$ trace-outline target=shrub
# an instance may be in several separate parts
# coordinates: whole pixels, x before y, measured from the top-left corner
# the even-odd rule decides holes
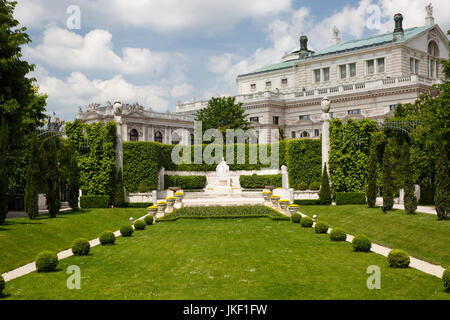
[[[146,222],[145,222],[142,220],[137,220],[134,224],[135,230],[144,230],[146,227]]]
[[[132,208],[148,208],[149,206],[153,206],[153,203],[149,202],[138,202],[136,203],[126,203],[125,207]]]
[[[296,213],[291,216],[291,221],[294,223],[300,223],[302,218],[302,216],[298,213]]]
[[[4,279],[0,274],[0,295],[1,297],[2,293],[5,288],[5,283]]]
[[[410,258],[408,254],[405,251],[397,249],[393,249],[388,255],[388,261],[390,266],[394,268],[406,268],[409,266],[410,262]]]
[[[43,251],[37,255],[36,260],[36,266],[37,272],[51,272],[55,271],[58,264],[59,263],[58,258],[56,253],[49,251]]]
[[[305,199],[301,200],[294,200],[294,204],[301,205],[320,205],[322,204],[320,200],[318,199]]]
[[[104,231],[100,236],[99,238],[101,246],[102,245],[113,245],[115,242],[115,238],[116,238],[113,232],[109,231]]]
[[[315,225],[315,232],[318,234],[326,234],[328,232],[329,226],[326,222],[317,222]]]
[[[144,183],[142,183],[139,185],[138,192],[141,193],[147,193],[149,190],[148,186]]]
[[[94,195],[92,196],[81,196],[80,201],[80,207],[83,208],[108,208],[109,202],[109,196],[105,195]]]
[[[122,235],[124,237],[130,237],[133,233],[134,231],[131,225],[126,225],[124,226],[120,229],[121,236]]]
[[[114,198],[114,206],[117,207],[123,207],[126,205],[125,200],[125,191],[123,183],[123,175],[122,170],[119,170],[116,180],[116,186]]]
[[[337,192],[336,195],[336,205],[360,204],[365,204],[367,203],[366,198],[366,194],[362,192]]]
[[[88,255],[91,247],[88,240],[81,238],[76,240],[72,243],[72,250],[73,254],[77,256],[81,256]]]
[[[313,225],[313,219],[309,217],[302,217],[301,222],[300,222],[302,226],[302,227],[307,228],[311,228]]]
[[[261,188],[265,188],[265,186],[271,185],[277,187],[281,187],[282,185],[282,176],[281,174],[275,175],[260,175],[255,174],[251,175],[241,175],[239,179],[240,181],[240,186],[243,188],[252,189]]]
[[[450,268],[447,268],[444,272],[442,278],[443,283],[446,290],[450,290]],[[0,292],[1,294],[1,289]]]
[[[298,190],[302,191],[306,191],[308,188],[307,184],[304,182],[300,182],[298,186]]]
[[[296,188],[302,182],[306,183],[306,189],[313,181],[320,181],[322,160],[322,146],[320,140],[308,139],[295,139],[291,140],[288,140],[286,144],[285,157],[290,186]],[[282,156],[281,143],[280,145],[280,167],[283,163],[281,158]]]
[[[320,190],[320,182],[312,182],[309,187],[309,189],[313,191],[317,191]]]
[[[204,189],[206,182],[206,176],[171,176],[165,175],[164,177],[164,181],[165,189],[167,189],[171,187],[179,187],[184,190]]]
[[[347,237],[347,234],[345,230],[341,228],[334,228],[330,233],[330,240],[333,241],[339,242],[346,241]]]
[[[369,252],[371,248],[372,244],[372,243],[369,238],[363,235],[357,235],[359,236],[355,236],[352,242],[353,247],[354,251],[359,252]]]
[[[319,197],[321,201],[321,204],[326,205],[330,205],[332,201],[331,196],[331,194],[329,182],[329,177],[327,168],[327,164],[325,163],[324,165],[321,182],[321,187],[319,193]]]
[[[144,222],[148,225],[152,225],[154,220],[154,217],[151,215],[149,215],[144,218]]]

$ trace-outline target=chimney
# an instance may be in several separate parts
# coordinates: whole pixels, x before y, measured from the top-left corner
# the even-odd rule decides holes
[[[431,2],[429,5],[425,7],[427,15],[425,19],[425,25],[433,25],[435,24],[435,20],[433,16],[433,8]]]
[[[394,16],[395,27],[393,35],[393,41],[400,41],[404,39],[404,32],[402,24],[403,22],[403,18],[402,14],[399,13]]]
[[[337,45],[341,42],[340,31],[335,25],[333,28],[333,36],[332,41],[333,45]]]

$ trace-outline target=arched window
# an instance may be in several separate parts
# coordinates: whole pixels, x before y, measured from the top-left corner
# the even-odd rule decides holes
[[[157,131],[154,135],[154,141],[157,142],[162,143],[163,141],[163,136],[161,132],[159,131]]]
[[[304,131],[302,132],[300,137],[303,138],[309,138],[310,136],[308,132],[306,131]]]
[[[171,141],[173,145],[176,145],[180,143],[180,136],[175,132],[173,133],[172,134],[172,141]]]
[[[130,139],[128,139],[132,142],[137,142],[139,139],[139,134],[137,130],[136,129],[132,129],[130,132]]]
[[[439,62],[439,49],[437,45],[434,41],[430,41],[428,45],[428,49],[427,51],[429,56],[428,61],[428,76],[432,78],[438,78]]]

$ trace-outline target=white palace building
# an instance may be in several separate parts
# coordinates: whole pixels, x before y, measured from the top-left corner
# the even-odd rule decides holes
[[[320,138],[322,123],[321,101],[326,95],[331,101],[330,117],[344,120],[351,118],[357,119],[368,118],[381,122],[385,118],[393,115],[393,111],[398,103],[413,103],[421,93],[428,91],[432,85],[443,81],[442,67],[440,61],[448,58],[450,49],[447,37],[443,31],[434,21],[431,4],[426,9],[425,25],[407,29],[402,28],[403,17],[400,13],[394,16],[395,28],[393,32],[341,43],[339,30],[335,27],[333,31],[333,46],[315,52],[308,49],[306,36],[300,36],[300,48],[285,55],[279,63],[270,65],[237,77],[238,93],[235,101],[242,102],[242,106],[259,135],[258,143],[270,143],[270,129],[282,129],[286,138]],[[166,143],[190,143],[189,135],[192,134],[194,116],[197,111],[207,106],[207,101],[194,102],[185,104],[177,103],[175,114],[161,114],[146,110],[138,105],[124,107],[123,124],[123,136],[125,141],[156,141]],[[113,119],[112,106],[100,107],[92,104],[85,113],[81,111],[77,118],[84,122],[109,121]],[[172,133],[178,129],[186,129],[186,134],[182,137]]]

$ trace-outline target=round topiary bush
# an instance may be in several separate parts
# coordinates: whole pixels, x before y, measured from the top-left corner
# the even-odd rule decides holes
[[[36,260],[36,266],[37,272],[51,272],[55,271],[58,264],[59,263],[58,258],[56,253],[49,251],[43,251],[37,255]]]
[[[124,237],[129,237],[133,234],[134,230],[131,225],[126,225],[124,226],[120,229],[121,236],[122,235]]]
[[[355,236],[352,242],[353,247],[354,251],[359,252],[369,252],[371,248],[372,244],[372,243],[369,238],[364,235],[357,235],[359,236]]]
[[[291,221],[294,223],[300,223],[302,218],[302,216],[298,213],[296,213],[291,216]]]
[[[152,225],[154,220],[154,217],[151,215],[149,215],[144,218],[144,222],[148,225]]]
[[[72,244],[72,251],[74,255],[79,256],[84,256],[89,254],[91,246],[90,245],[88,240],[80,238],[82,239],[80,239],[75,240]]]
[[[321,186],[320,182],[312,182],[309,187],[309,189],[313,191],[317,191],[320,190],[320,186]]]
[[[335,241],[339,242],[342,241],[346,241],[347,237],[346,231],[344,229],[340,228],[334,228],[330,233],[330,239],[331,241]]]
[[[113,245],[115,242],[116,237],[115,236],[113,232],[109,231],[104,231],[100,236],[99,238],[101,246],[102,245]]]
[[[450,291],[450,268],[447,268],[444,272],[442,277],[442,281],[443,281],[445,289],[448,291]]]
[[[2,294],[3,290],[4,290],[6,285],[3,277],[0,275],[0,297]]]
[[[326,234],[328,232],[329,226],[326,222],[316,222],[315,227],[315,232],[318,234]]]
[[[306,191],[308,189],[308,185],[304,182],[300,182],[298,186],[298,190],[302,191]]]
[[[409,266],[410,262],[410,258],[408,254],[405,251],[397,249],[393,249],[388,255],[388,259],[389,265],[393,268],[406,268]]]
[[[300,224],[301,222],[302,227],[307,228],[311,228],[313,225],[313,219],[309,217],[304,217],[302,218]]]
[[[135,230],[144,230],[146,227],[146,223],[142,220],[137,220],[134,224]]]

